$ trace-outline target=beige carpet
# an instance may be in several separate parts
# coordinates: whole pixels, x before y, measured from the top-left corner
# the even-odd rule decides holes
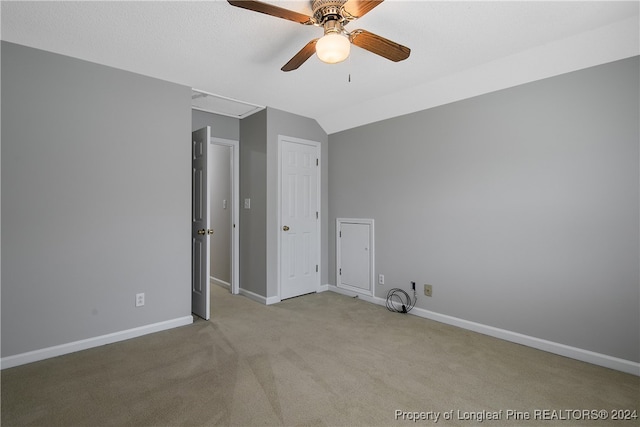
[[[213,285],[212,320],[94,349],[5,370],[1,374],[1,426],[37,425],[42,426],[189,426],[193,425],[276,426],[433,425],[454,426],[604,426],[639,426],[640,420],[616,421],[611,416],[628,414],[611,410],[640,411],[640,378],[540,351],[416,317],[389,312],[383,307],[329,292],[299,297],[266,307]],[[604,409],[608,419],[585,420],[595,414]],[[417,412],[418,423],[407,419],[414,416],[396,412]],[[514,420],[515,413],[537,419]],[[481,420],[490,416],[501,418],[497,420]]]

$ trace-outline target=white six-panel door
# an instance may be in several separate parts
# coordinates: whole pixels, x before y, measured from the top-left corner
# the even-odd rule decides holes
[[[281,184],[280,191],[280,249],[280,300],[318,291],[319,282],[319,248],[319,194],[318,190],[319,176],[319,147],[317,143],[303,141],[291,138],[280,137],[279,143],[280,151]]]

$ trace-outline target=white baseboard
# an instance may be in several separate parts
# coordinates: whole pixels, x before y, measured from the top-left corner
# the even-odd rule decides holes
[[[266,305],[270,305],[278,303],[282,301],[278,296],[269,297],[265,297],[243,289],[240,289],[239,293],[253,300],[261,303]],[[328,287],[330,285],[319,285],[317,292],[323,292],[329,290]]]
[[[265,305],[269,305],[277,303],[281,301],[279,297],[266,297],[262,296],[242,288],[239,290],[239,294],[248,297],[248,298]]]
[[[640,363],[614,357],[599,353],[533,337],[510,331],[450,316],[419,308],[413,308],[409,314],[458,327],[519,344],[556,354],[604,367],[640,376]],[[359,299],[386,307],[386,300],[378,297],[372,297],[345,290],[332,285],[325,285],[327,290],[352,297],[357,295]]]
[[[240,289],[239,294],[243,295],[255,301],[266,305],[270,305],[278,303],[282,301],[278,296],[269,297],[265,297],[244,289]],[[322,285],[318,287],[317,292],[323,292],[329,290],[328,287],[330,285]]]
[[[135,328],[117,332],[73,342],[6,357],[0,359],[0,369],[5,369],[50,358],[105,345],[138,337],[145,335],[194,323],[191,315],[182,317]]]
[[[279,297],[275,296],[276,297],[267,297],[265,303],[267,305],[275,304],[281,302],[281,300]]]
[[[212,276],[210,276],[210,282],[213,284],[229,289],[231,289],[231,284],[227,282],[216,278]]]
[[[374,304],[385,305],[385,301],[381,299],[374,296],[371,296],[342,288],[337,287],[333,285],[325,285],[322,287],[326,290],[341,294],[346,296],[355,297]]]

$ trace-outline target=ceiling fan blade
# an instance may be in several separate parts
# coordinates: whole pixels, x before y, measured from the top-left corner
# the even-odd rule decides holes
[[[343,9],[348,16],[349,20],[360,18],[384,1],[382,0],[349,0],[343,5]]]
[[[259,1],[247,0],[227,0],[232,5],[241,8],[258,12],[307,25],[313,24],[312,18],[306,15],[270,4]]]
[[[372,33],[365,30],[358,29],[351,32],[349,37],[352,43],[357,46],[395,62],[399,62],[408,58],[411,50],[407,47]]]
[[[314,39],[308,43],[281,68],[281,70],[286,72],[294,70],[298,68],[315,53],[315,46],[318,39]]]

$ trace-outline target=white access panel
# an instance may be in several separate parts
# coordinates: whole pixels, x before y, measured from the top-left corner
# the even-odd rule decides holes
[[[336,226],[336,238],[337,246],[336,250],[337,260],[336,265],[337,287],[368,295],[373,297],[374,287],[374,252],[373,219],[342,219],[338,218]]]

